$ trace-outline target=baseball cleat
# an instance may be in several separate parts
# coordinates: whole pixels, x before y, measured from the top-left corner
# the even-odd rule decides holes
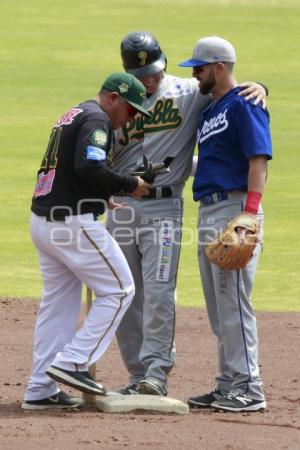
[[[137,390],[139,394],[146,395],[150,395],[167,396],[167,391],[163,382],[158,379],[154,377],[146,377],[146,378],[138,382],[137,386]]]
[[[211,407],[220,410],[236,412],[250,411],[258,411],[266,409],[266,404],[265,400],[257,400],[249,398],[246,394],[242,394],[237,391],[231,391],[228,395],[224,396],[212,403]]]
[[[46,374],[53,379],[57,381],[77,389],[82,392],[94,395],[106,395],[106,390],[103,385],[97,383],[92,377],[88,371],[82,372],[70,371],[59,368],[55,366],[51,366],[46,370]]]
[[[213,403],[217,400],[223,397],[224,394],[223,394],[221,390],[217,389],[206,394],[188,398],[187,402],[189,406],[191,409],[204,408],[210,408]]]
[[[139,393],[137,390],[137,384],[136,384],[132,383],[134,384],[129,384],[128,386],[120,388],[120,389],[106,392],[106,395],[139,395]]]
[[[37,410],[58,409],[74,409],[82,407],[84,405],[84,401],[79,398],[71,396],[62,391],[61,391],[56,394],[50,397],[38,400],[28,400],[23,402],[21,407],[25,410]]]

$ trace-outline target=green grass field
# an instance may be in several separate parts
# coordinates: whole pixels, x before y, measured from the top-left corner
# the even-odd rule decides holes
[[[128,31],[145,30],[155,33],[168,57],[168,72],[189,77],[190,71],[177,67],[177,63],[190,56],[196,38],[216,34],[231,40],[238,52],[237,76],[239,80],[261,80],[270,88],[269,105],[271,116],[275,159],[270,164],[269,180],[264,198],[264,207],[266,215],[264,252],[260,264],[253,298],[256,308],[261,310],[300,311],[298,275],[300,270],[299,257],[300,244],[299,177],[300,158],[298,148],[300,140],[299,120],[300,68],[299,52],[300,32],[300,5],[298,1],[287,0],[283,2],[270,0],[235,1],[165,0],[114,1],[92,0],[83,3],[78,0],[26,0],[9,0],[0,4],[1,28],[1,66],[0,81],[1,103],[1,209],[0,256],[1,260],[0,295],[12,297],[40,297],[41,289],[40,275],[34,249],[29,237],[28,226],[30,203],[36,172],[46,145],[51,126],[57,117],[68,107],[95,94],[104,78],[111,72],[120,70],[119,43]],[[196,246],[188,245],[186,234],[182,252],[179,274],[178,297],[179,304],[189,306],[202,306],[203,302],[196,258]],[[185,191],[185,208],[186,226],[195,229],[197,210],[191,199],[191,186],[189,182]]]

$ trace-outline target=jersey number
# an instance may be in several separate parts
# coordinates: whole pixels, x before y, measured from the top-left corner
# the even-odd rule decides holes
[[[47,149],[45,154],[41,165],[41,169],[52,169],[56,168],[57,164],[57,156],[60,138],[62,130],[62,128],[54,128],[51,133]]]

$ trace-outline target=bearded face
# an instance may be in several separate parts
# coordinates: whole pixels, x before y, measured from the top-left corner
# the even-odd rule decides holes
[[[209,70],[208,74],[206,78],[199,79],[200,83],[199,87],[201,94],[206,95],[210,93],[216,84],[216,80],[212,69],[210,67]]]

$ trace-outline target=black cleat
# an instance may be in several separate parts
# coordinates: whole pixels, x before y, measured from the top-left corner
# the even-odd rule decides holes
[[[137,384],[133,383],[134,384],[129,384],[129,385],[116,390],[110,391],[107,392],[107,395],[139,395],[139,393],[137,390]]]
[[[236,412],[252,411],[252,412],[256,411],[265,410],[266,408],[266,404],[265,400],[257,400],[249,398],[246,394],[243,394],[237,391],[232,391],[227,395],[223,396],[214,402],[212,403],[211,407],[220,410]]]
[[[146,395],[150,395],[167,396],[167,391],[165,386],[163,382],[158,379],[154,377],[146,377],[146,378],[138,382],[137,386],[137,390],[139,394]]]
[[[51,366],[46,370],[46,374],[53,379],[57,381],[77,389],[82,392],[94,395],[106,395],[106,390],[103,385],[97,383],[92,377],[88,371],[82,372],[70,371],[59,368],[55,366]]]
[[[193,397],[190,397],[187,402],[190,408],[194,409],[199,408],[210,408],[213,403],[224,395],[221,390],[217,389],[206,394]]]
[[[25,410],[35,410],[58,409],[74,409],[82,407],[84,405],[84,401],[79,398],[70,396],[62,391],[50,397],[38,400],[32,400],[34,401],[28,400],[23,402],[21,407]]]

